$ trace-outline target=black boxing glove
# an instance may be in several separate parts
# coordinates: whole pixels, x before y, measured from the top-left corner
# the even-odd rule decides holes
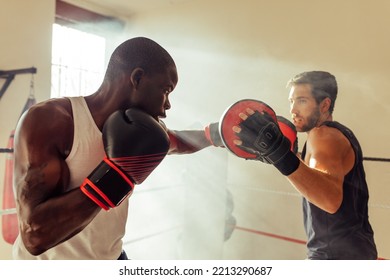
[[[236,133],[237,137],[242,141],[242,145],[236,145],[241,149],[257,156],[253,159],[272,164],[284,175],[289,175],[292,173],[298,168],[300,161],[296,155],[291,150],[291,144],[288,138],[284,136],[279,127],[277,122],[266,112],[261,113],[255,110],[255,113],[251,115],[245,120],[240,123],[239,126],[241,128],[240,132]]]
[[[137,109],[129,109],[125,111],[117,111],[110,116],[105,123],[103,129],[103,142],[106,154],[106,157],[84,181],[80,188],[88,197],[105,210],[116,207],[127,197],[131,195],[135,184],[141,184],[161,162],[168,152],[170,143],[168,135],[166,131],[153,117],[142,111]]]
[[[206,126],[204,130],[206,139],[214,146],[217,147],[224,147],[224,146],[219,130],[219,122],[214,122],[216,123],[211,123]]]

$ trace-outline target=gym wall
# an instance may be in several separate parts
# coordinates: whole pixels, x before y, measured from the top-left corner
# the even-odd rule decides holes
[[[388,120],[390,116],[388,90],[390,86],[388,78],[390,63],[388,31],[390,3],[384,0],[377,0],[374,5],[366,0],[326,1],[311,1],[307,0],[287,1],[244,0],[240,1],[208,0],[178,1],[165,7],[129,16],[125,11],[117,16],[128,21],[122,40],[136,36],[145,36],[156,40],[171,53],[178,67],[179,84],[171,96],[172,107],[165,122],[172,129],[203,128],[207,123],[218,120],[225,108],[239,99],[252,98],[266,102],[280,115],[289,117],[288,91],[285,86],[288,79],[297,73],[308,70],[325,70],[333,73],[339,82],[339,94],[333,117],[351,128],[360,140],[365,156],[390,158],[387,146],[390,133],[378,120]],[[305,252],[301,198],[289,183],[271,166],[235,158],[224,149],[208,148],[195,155],[169,156],[144,183],[137,188],[131,199],[127,232],[124,241],[129,257],[135,259],[305,259]],[[54,0],[14,1],[0,0],[0,27],[2,39],[0,62],[0,70],[35,66],[38,70],[35,80],[37,101],[48,99],[50,95],[50,73],[51,27],[54,21]],[[390,184],[389,163],[366,161],[365,165],[370,191],[370,216],[380,257],[390,258],[390,243],[386,240],[389,233]],[[17,77],[0,102],[0,142],[4,147],[28,96],[29,75]],[[0,240],[0,259],[11,259],[11,246]],[[231,221],[230,215],[236,219],[236,226],[228,240],[223,239]],[[3,178],[5,154],[0,156],[0,179]],[[102,8],[88,4],[88,8],[104,12]],[[306,135],[299,135],[300,150]],[[2,201],[2,188],[0,184],[0,201]],[[85,2],[74,0],[82,5],[86,7]]]
[[[54,10],[55,8],[53,0],[38,0],[28,1],[18,0],[12,1],[0,0],[0,34],[1,38],[0,51],[0,70],[4,71],[8,70],[21,69],[33,67],[37,68],[37,73],[34,78],[35,94],[37,101],[41,101],[50,97],[51,55],[51,41],[52,25],[54,21]],[[11,131],[14,129],[29,95],[30,89],[31,74],[21,74],[16,76],[0,100],[0,148],[6,148]],[[6,153],[0,154],[0,203],[3,204],[3,194]],[[11,245],[5,242],[1,236],[0,241],[0,259],[11,259]],[[0,79],[0,89],[4,83],[4,79]]]

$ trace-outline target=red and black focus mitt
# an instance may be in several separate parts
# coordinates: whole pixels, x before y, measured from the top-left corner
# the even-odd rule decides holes
[[[288,137],[283,134],[279,126],[277,117],[273,109],[265,103],[260,101],[244,99],[235,103],[226,110],[221,119],[221,135],[226,147],[233,153],[238,156],[247,159],[251,159],[258,160],[262,162],[272,164],[284,175],[289,175],[297,169],[301,161],[296,157],[295,153],[291,151],[292,145]],[[250,115],[244,120],[240,117],[240,113],[246,113],[247,108],[251,109],[254,113]],[[232,131],[234,126],[241,128],[239,132]],[[237,145],[235,140],[239,140],[241,144]]]

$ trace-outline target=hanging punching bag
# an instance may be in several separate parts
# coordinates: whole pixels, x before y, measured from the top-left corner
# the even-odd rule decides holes
[[[13,188],[13,165],[14,157],[13,152],[8,152],[6,156],[5,169],[4,185],[3,194],[3,198],[2,209],[6,210],[11,211],[15,208],[15,204]],[[18,222],[16,213],[8,213],[4,210],[4,214],[2,216],[2,232],[3,238],[8,244],[13,244],[18,234]],[[10,135],[7,147],[9,149],[13,149],[14,139],[14,131],[12,131]]]

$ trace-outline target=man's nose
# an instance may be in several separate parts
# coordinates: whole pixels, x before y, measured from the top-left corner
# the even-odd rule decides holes
[[[295,103],[291,103],[290,108],[290,114],[292,115],[296,115],[297,114],[297,110],[295,105],[293,104]]]
[[[169,99],[166,99],[165,105],[165,109],[168,110],[172,107],[171,106]]]

